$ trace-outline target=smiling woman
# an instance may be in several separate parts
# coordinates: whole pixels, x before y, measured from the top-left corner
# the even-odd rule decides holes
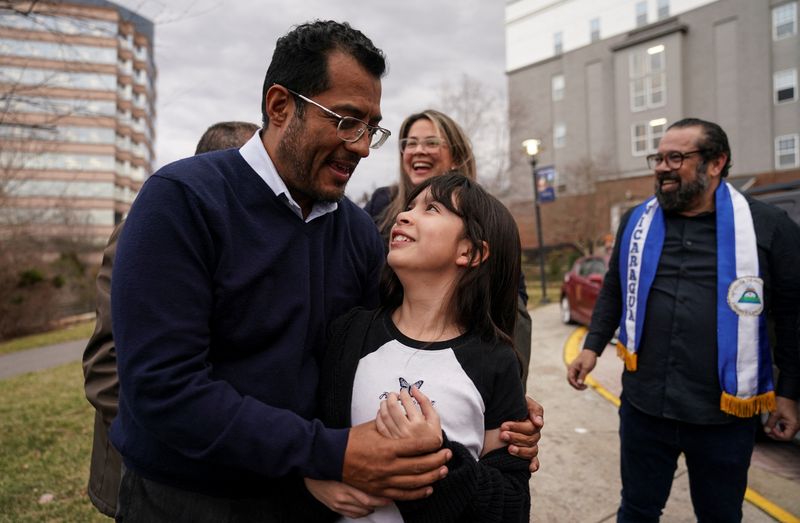
[[[373,194],[365,209],[375,220],[384,238],[388,240],[388,235],[396,216],[402,209],[408,195],[415,187],[428,178],[456,170],[471,180],[475,180],[477,175],[475,159],[470,141],[463,130],[452,118],[436,110],[429,109],[412,115],[405,119],[400,128],[399,134],[400,152],[400,176],[398,182],[394,185],[377,189]]]

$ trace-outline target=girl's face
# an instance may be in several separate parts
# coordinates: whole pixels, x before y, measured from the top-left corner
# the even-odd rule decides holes
[[[420,118],[411,125],[406,136],[401,142],[401,149],[403,170],[409,177],[414,187],[426,179],[443,174],[453,167],[453,161],[449,146],[431,121],[425,118]]]
[[[461,259],[464,255],[468,256],[470,251],[470,242],[465,238],[462,218],[449,210],[439,202],[432,199],[430,189],[426,189],[413,200],[405,211],[399,213],[390,234],[389,253],[387,257],[388,264],[398,273],[404,270],[421,271],[448,274],[448,271],[468,262],[467,258]]]

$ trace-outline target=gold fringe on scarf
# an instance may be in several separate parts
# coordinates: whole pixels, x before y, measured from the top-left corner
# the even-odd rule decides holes
[[[619,342],[617,342],[617,354],[625,363],[626,370],[631,371],[637,371],[637,353],[629,352],[625,346]]]
[[[759,395],[748,398],[739,398],[724,392],[721,394],[720,407],[723,412],[739,417],[748,418],[763,412],[770,412],[776,410],[776,400],[774,391],[770,391]]]

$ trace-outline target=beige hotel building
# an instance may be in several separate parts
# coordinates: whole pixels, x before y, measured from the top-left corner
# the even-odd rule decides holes
[[[13,248],[13,240],[70,241],[96,246],[104,244],[116,223],[124,217],[146,177],[152,172],[155,120],[155,68],[153,50],[153,22],[112,2],[71,0],[62,2],[9,2],[0,11],[0,180],[0,241]]]

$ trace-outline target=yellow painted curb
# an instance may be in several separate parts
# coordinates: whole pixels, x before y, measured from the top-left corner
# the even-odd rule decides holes
[[[745,491],[745,500],[751,503],[776,520],[782,523],[800,523],[800,518],[797,517],[765,498],[757,492],[749,488]]]
[[[587,331],[587,327],[578,327],[568,339],[564,347],[564,360],[566,365],[569,365],[577,356],[581,350],[580,343]],[[620,407],[620,401],[618,397],[606,389],[589,375],[585,379],[585,384],[592,388],[604,398],[616,406]]]
[[[754,490],[747,488],[745,495],[745,500],[749,502],[773,518],[781,523],[800,523],[800,519],[767,499]],[[568,338],[565,344],[563,354],[565,364],[568,365],[575,359],[581,350],[580,343],[585,336],[588,329],[585,327],[578,327]],[[616,406],[620,407],[620,399],[601,385],[589,375],[585,378],[585,383],[596,391],[602,397]]]

